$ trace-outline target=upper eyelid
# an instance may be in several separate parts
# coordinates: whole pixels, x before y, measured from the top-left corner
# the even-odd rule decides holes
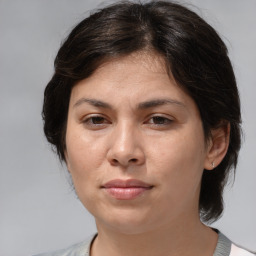
[[[106,125],[108,123],[112,123],[107,118],[101,115],[97,114],[90,114],[92,115],[87,115],[80,119],[80,122],[86,124],[86,123],[89,124],[90,120],[92,125],[97,125],[95,124],[93,124],[92,119],[95,118],[100,118],[104,119],[103,123],[102,124],[96,124],[98,125]]]
[[[173,119],[168,118],[160,116],[153,116],[147,120],[150,120],[154,118],[161,118],[166,121],[169,122],[173,122]]]
[[[166,126],[164,127],[171,125],[175,120],[176,119],[169,117],[171,116],[167,117],[164,115],[152,115],[148,117],[143,123],[144,125],[157,126],[163,126],[161,127]],[[158,117],[163,119],[162,122],[159,120],[153,120],[153,118],[157,118]],[[157,122],[159,121],[160,123]]]
[[[147,119],[155,117],[160,117],[172,120],[176,119],[174,117],[168,114],[160,113],[152,113],[154,114],[150,114],[145,117],[145,119]],[[80,119],[84,119],[89,118],[87,119],[94,117],[101,117],[106,119],[110,119],[103,114],[99,113],[90,113],[92,114],[87,114],[82,116]]]
[[[100,117],[106,119],[108,118],[102,114],[96,113],[90,113],[92,114],[87,114],[81,117],[80,119],[83,120],[89,119],[95,117]]]
[[[155,114],[151,114],[146,117],[149,119],[155,117],[159,117],[168,119],[173,121],[174,120],[176,119],[174,117],[167,114],[153,113]]]
[[[149,114],[142,119],[147,120],[148,120],[154,117],[159,117],[167,119],[173,121],[175,120],[175,116],[174,118],[172,115],[164,113],[153,113]],[[84,121],[91,118],[96,117],[98,117],[106,119],[108,121],[112,120],[111,119],[111,118],[102,113],[90,113],[85,115],[84,115],[79,118],[81,120],[79,121]],[[116,120],[117,121],[115,117],[114,120]],[[113,118],[112,119],[113,121]]]

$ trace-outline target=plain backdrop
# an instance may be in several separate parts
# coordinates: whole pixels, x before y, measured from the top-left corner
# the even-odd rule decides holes
[[[53,61],[61,42],[68,34],[73,26],[89,14],[89,10],[104,6],[111,1],[81,0],[0,0],[0,155],[0,256],[23,256],[51,250],[59,249],[84,239],[95,232],[95,228],[93,219],[77,199],[69,183],[65,168],[61,165],[43,136],[41,114],[44,88],[53,73]],[[226,189],[225,196],[225,211],[223,217],[213,225],[218,228],[232,240],[252,250],[256,250],[256,162],[256,104],[255,100],[256,90],[256,14],[256,0],[187,0],[186,4],[206,19],[219,33],[227,44],[236,75],[241,96],[243,118],[244,140],[235,182]]]

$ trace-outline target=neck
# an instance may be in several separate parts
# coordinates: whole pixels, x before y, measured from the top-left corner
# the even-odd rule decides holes
[[[121,255],[126,256],[153,256],[157,255],[166,256],[184,256],[213,255],[217,242],[218,236],[212,229],[206,226],[199,220],[195,222],[182,222],[167,226],[141,233],[131,234],[127,234],[104,227],[98,225],[98,235],[93,244],[91,251],[91,256],[117,256]]]

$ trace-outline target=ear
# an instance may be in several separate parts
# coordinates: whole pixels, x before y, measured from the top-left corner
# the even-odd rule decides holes
[[[230,124],[228,123],[222,123],[221,125],[216,128],[211,130],[211,137],[208,143],[207,150],[207,155],[205,161],[204,168],[208,170],[212,170],[219,165],[225,156],[227,152],[229,144],[230,132]]]

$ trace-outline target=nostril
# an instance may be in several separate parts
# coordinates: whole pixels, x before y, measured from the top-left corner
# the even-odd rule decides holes
[[[111,161],[113,165],[125,164],[125,163],[123,163],[119,161],[116,159],[112,159]],[[138,159],[134,158],[131,159],[127,161],[129,162],[126,162],[127,165],[129,163],[137,163],[138,161]]]
[[[116,159],[112,159],[112,162],[115,164],[119,163],[118,162],[118,160]]]

